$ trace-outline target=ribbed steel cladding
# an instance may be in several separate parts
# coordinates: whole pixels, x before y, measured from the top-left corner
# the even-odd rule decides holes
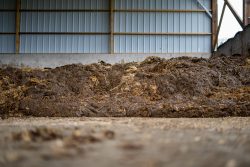
[[[193,53],[210,53],[211,49],[211,19],[199,5],[196,0],[114,0],[114,53]],[[20,31],[21,36],[20,53],[109,53],[110,32],[109,0],[42,0],[21,0],[21,24]],[[15,45],[15,35],[7,34],[2,34],[6,32],[15,33],[15,0],[0,0],[0,8],[14,11],[0,11],[0,23],[2,23],[0,27],[0,53],[11,53],[15,51],[14,47],[10,47],[2,44],[7,37],[10,45]],[[211,11],[211,0],[200,0]]]

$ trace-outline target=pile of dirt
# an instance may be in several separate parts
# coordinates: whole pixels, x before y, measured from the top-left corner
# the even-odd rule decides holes
[[[76,64],[63,66],[53,69],[6,68],[0,69],[0,114],[2,117],[7,116],[60,116],[67,117],[71,116],[75,117],[86,116],[111,116],[115,117],[130,116],[155,117],[213,117],[236,116],[250,116],[250,68],[249,59],[242,57],[215,56],[209,59],[195,58],[185,57],[166,60],[158,57],[150,57],[140,63],[131,63],[110,65],[104,62],[87,65]]]

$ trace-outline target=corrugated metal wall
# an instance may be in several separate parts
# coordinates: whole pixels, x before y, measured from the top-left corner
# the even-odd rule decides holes
[[[24,9],[109,9],[109,0],[21,0],[21,8]]]
[[[21,35],[21,43],[20,50],[21,48],[21,53],[108,53],[108,35]]]
[[[211,53],[211,18],[202,9],[196,0],[114,0],[114,33],[114,53]],[[110,53],[110,36],[110,0],[21,0],[20,45],[20,53]],[[0,0],[0,53],[15,53],[15,21],[15,9],[16,7],[15,0]],[[211,0],[200,0],[207,9],[211,10]],[[9,32],[9,34],[1,34],[1,32]]]
[[[14,53],[15,51],[15,37],[14,32],[15,34],[15,16],[16,4],[16,0],[0,0],[0,46],[0,53]],[[5,9],[3,10],[1,10],[1,9]]]
[[[20,29],[23,33],[21,37],[20,53],[24,53],[108,53],[109,49],[109,12],[91,11],[83,11],[84,9],[101,10],[109,10],[109,0],[42,0],[21,0],[21,9],[24,10],[21,14],[21,25]],[[50,32],[61,33],[59,34],[45,34]],[[51,11],[43,11],[45,10],[53,10]],[[39,11],[32,11],[36,9]],[[86,33],[93,32],[90,34]],[[73,34],[78,33],[80,34]]]
[[[210,36],[206,36],[184,35],[116,35],[115,38],[115,53],[210,53],[211,38]]]
[[[178,9],[201,9],[201,8],[197,2],[196,0],[114,0],[115,2],[115,8],[118,9]],[[203,5],[209,9],[211,8],[211,0],[200,0],[200,3],[201,1]]]
[[[148,0],[115,0],[115,9],[121,9],[132,10],[128,12],[119,11],[115,12],[115,32],[126,32],[126,34],[133,33],[132,35],[115,35],[115,53],[166,53],[207,52],[211,52],[211,20],[205,12],[165,12],[165,10],[192,10],[203,9],[199,5],[196,0],[154,0],[156,1]],[[211,0],[201,0],[201,1],[207,9],[211,9]],[[200,33],[206,35],[186,35],[189,33]],[[165,35],[146,35],[144,34],[155,33],[159,34],[163,33]],[[151,10],[153,11],[141,12],[137,12],[141,10]],[[141,35],[133,35],[136,33],[141,33]]]

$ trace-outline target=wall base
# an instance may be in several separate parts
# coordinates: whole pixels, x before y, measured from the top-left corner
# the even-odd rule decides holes
[[[151,56],[156,56],[164,58],[171,58],[184,56],[209,58],[211,54],[209,53],[199,53],[195,54],[191,53],[184,53],[182,54],[111,54],[57,54],[0,54],[0,67],[6,66],[21,67],[27,67],[42,68],[47,67],[52,68],[68,64],[73,64],[78,63],[87,64],[96,63],[101,60],[112,64],[118,63],[137,62],[143,61],[146,57]]]

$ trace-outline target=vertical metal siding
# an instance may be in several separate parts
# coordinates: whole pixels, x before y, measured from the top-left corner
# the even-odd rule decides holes
[[[0,32],[15,32],[15,12],[0,12]]]
[[[15,35],[11,35],[3,34],[4,35],[0,35],[0,53],[15,53]]]
[[[115,50],[116,53],[189,53],[193,52],[210,53],[211,49],[209,46],[211,45],[211,36],[207,36],[175,35],[152,35],[154,36],[148,35],[116,35],[114,39],[116,45]],[[202,41],[203,42],[198,42],[198,41]]]
[[[21,32],[92,32],[109,33],[109,12],[85,12],[80,11],[76,12],[21,12]],[[26,35],[22,34],[21,37],[21,41],[20,52],[23,53],[108,53],[109,43],[109,35],[44,35],[30,35],[32,34]],[[21,9],[54,9],[58,10],[62,9],[66,10],[69,9],[73,10],[82,9],[109,9],[109,0],[45,0],[41,1],[33,0],[22,0]]]
[[[187,12],[183,13],[171,12],[123,12],[115,11],[115,23],[114,28],[115,32],[152,33],[211,33],[211,20],[205,12]],[[201,53],[205,52],[210,53],[211,49],[211,35],[115,35],[115,52],[118,53],[193,53]],[[196,0],[159,0],[155,1],[149,0],[115,0],[115,5],[116,9],[143,9],[164,10],[168,9],[183,10],[191,10],[202,9],[199,5]],[[209,10],[211,7],[211,0],[200,0]]]
[[[1,11],[0,14],[0,32],[3,33],[15,33],[15,12],[9,11]],[[5,34],[0,34],[0,53],[15,53],[15,35]],[[14,0],[0,0],[0,10],[3,9],[15,10],[16,8],[16,1]]]
[[[197,2],[196,0],[115,0],[115,8],[118,9],[178,9],[176,10],[181,9],[183,10],[188,9],[201,9],[201,8]],[[204,5],[206,8],[210,9],[211,7],[211,0],[200,0]],[[188,4],[189,5],[184,5],[184,4]],[[183,5],[180,5],[181,4]]]
[[[16,7],[16,0],[0,0],[0,9],[14,9],[15,11]]]
[[[21,38],[22,44],[20,48],[20,52],[23,53],[108,53],[108,49],[109,47],[108,42],[109,36],[107,35],[21,35]]]
[[[109,28],[108,24],[109,20],[109,13],[107,12],[22,12],[21,15],[21,32],[109,32]]]
[[[115,16],[115,24],[114,28],[115,32],[186,32],[193,33],[197,32],[202,33],[210,33],[211,31],[211,22],[206,14],[206,13],[201,12],[197,13],[174,13],[170,12],[166,13],[156,12],[128,12],[130,13],[124,12],[116,12],[114,18]],[[185,25],[188,24],[187,26]]]
[[[24,9],[109,9],[109,0],[22,0],[21,8]]]
[[[171,12],[122,12],[114,11],[114,32],[138,33],[142,32],[147,33],[194,33],[198,32],[203,33],[211,33],[211,20],[205,12],[187,12],[183,13]],[[109,12],[30,12],[23,12],[21,14],[21,32],[98,32],[109,33]],[[205,52],[210,53],[211,49],[211,35],[114,35],[115,53],[180,53]],[[21,34],[20,53],[108,53],[109,43],[109,35],[49,35]],[[109,0],[21,0],[21,9],[50,9],[61,10],[102,9],[109,10]],[[144,9],[161,10],[170,9],[183,10],[202,9],[199,5],[196,0],[114,0],[115,9]],[[15,32],[15,12],[2,12],[0,14],[0,32]],[[14,53],[15,49],[15,35],[2,34],[0,37],[0,53]],[[16,4],[16,0],[0,0],[0,8],[15,10]],[[210,10],[211,0],[199,0]]]

